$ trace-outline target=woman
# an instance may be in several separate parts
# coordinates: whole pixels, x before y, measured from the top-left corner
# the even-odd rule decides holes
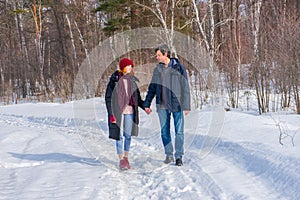
[[[121,170],[130,169],[130,165],[128,159],[130,147],[131,140],[131,136],[138,136],[138,127],[139,121],[138,106],[144,109],[143,102],[141,98],[139,90],[136,83],[138,80],[133,74],[133,68],[134,66],[133,61],[127,58],[122,58],[119,63],[119,70],[115,71],[111,76],[108,84],[106,90],[105,98],[106,106],[108,114],[109,138],[116,140],[116,148],[118,156],[119,156],[120,164],[119,166]],[[123,119],[123,129],[120,128],[122,123]]]

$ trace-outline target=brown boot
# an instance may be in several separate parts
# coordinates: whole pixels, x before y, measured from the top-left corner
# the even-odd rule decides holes
[[[127,168],[130,169],[131,168],[128,160],[128,157],[124,157],[124,159],[126,162]]]
[[[125,159],[121,159],[120,162],[119,166],[121,170],[128,170],[128,168],[127,161]]]

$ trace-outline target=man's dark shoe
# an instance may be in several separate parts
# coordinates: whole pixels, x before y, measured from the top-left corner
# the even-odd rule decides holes
[[[182,166],[183,164],[182,159],[181,158],[177,158],[176,161],[176,165],[178,166]]]
[[[164,161],[165,164],[170,164],[168,163],[174,162],[174,159],[172,155],[167,155]]]

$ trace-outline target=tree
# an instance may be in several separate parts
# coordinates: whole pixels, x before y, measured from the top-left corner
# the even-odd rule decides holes
[[[270,78],[269,80],[270,72],[269,68],[268,63],[267,63],[261,60],[261,54],[262,52],[260,48],[260,34],[261,28],[260,30],[261,20],[262,0],[251,0],[249,5],[250,9],[250,18],[252,27],[253,43],[253,57],[251,65],[252,70],[252,74],[254,82],[256,93],[258,105],[259,114],[261,114],[269,111],[270,86]]]

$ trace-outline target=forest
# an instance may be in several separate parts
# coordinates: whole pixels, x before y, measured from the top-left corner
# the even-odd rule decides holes
[[[166,36],[168,45],[175,47],[179,43],[174,36],[175,32],[182,34],[189,40],[195,41],[205,51],[207,56],[204,64],[210,70],[218,71],[218,88],[226,97],[226,108],[233,109],[240,108],[241,97],[254,96],[257,101],[257,110],[259,114],[284,110],[291,110],[300,115],[300,2],[296,0],[157,0],[40,0],[0,0],[0,101],[4,104],[18,103],[23,101],[66,102],[77,99],[74,90],[76,83],[76,77],[80,71],[81,65],[101,42],[114,40],[115,36],[123,32],[145,28],[159,28]],[[111,72],[115,69],[120,58],[125,56],[130,58],[134,61],[137,71],[145,71],[141,66],[156,62],[153,50],[148,48],[131,50],[130,44],[125,54],[116,56],[103,73],[98,78],[98,85],[95,92],[84,98],[91,98],[97,96],[103,96],[106,83]],[[179,58],[186,67],[189,73],[194,102],[201,108],[215,91],[213,84],[206,80],[205,70],[197,70],[192,62],[179,54],[179,49],[171,48],[174,55]],[[195,57],[193,50],[182,45],[183,50]],[[146,75],[151,77],[151,69],[146,69]],[[145,92],[146,86],[140,89]]]

